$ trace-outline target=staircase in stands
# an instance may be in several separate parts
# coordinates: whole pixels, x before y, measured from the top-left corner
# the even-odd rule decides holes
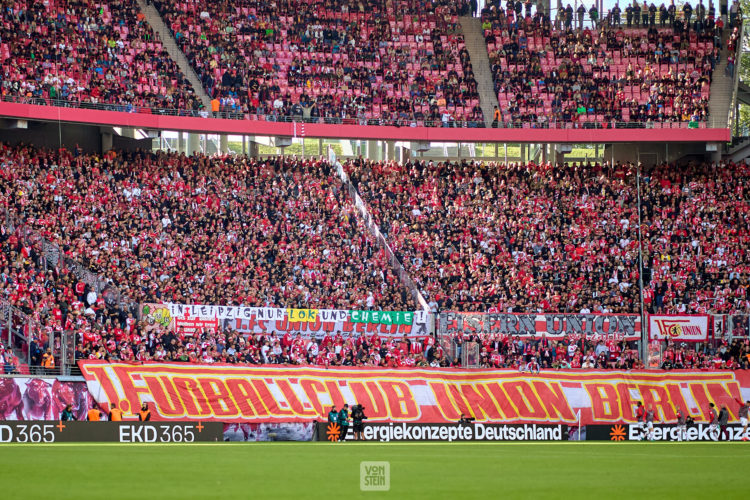
[[[200,79],[192,67],[184,54],[156,9],[152,4],[148,4],[143,0],[137,0],[139,7],[144,14],[147,21],[153,30],[157,35],[170,56],[177,64],[192,86],[195,92],[200,98],[205,110],[211,110],[211,99],[203,87]]]
[[[738,82],[739,70],[738,65],[736,62],[733,75],[728,75],[726,71],[728,57],[730,53],[727,49],[727,39],[731,29],[724,29],[722,44],[722,49],[720,53],[720,61],[715,67],[712,78],[709,105],[709,127],[714,128],[724,128],[731,127],[730,118],[730,114],[735,99]],[[735,55],[738,62],[742,47],[742,43],[739,43],[738,51]],[[739,40],[743,40],[742,36]]]
[[[498,105],[498,99],[494,87],[493,77],[490,66],[488,54],[480,18],[469,16],[460,16],[459,20],[464,37],[464,39],[471,61],[475,79],[477,83],[477,87],[480,97],[480,104],[484,115],[485,125],[489,127],[493,119],[494,107]]]

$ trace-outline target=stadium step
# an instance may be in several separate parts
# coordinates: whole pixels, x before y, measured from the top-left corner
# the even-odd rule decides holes
[[[732,125],[730,123],[731,104],[735,99],[739,78],[739,65],[735,63],[734,74],[730,76],[726,74],[728,52],[727,45],[728,33],[731,33],[731,29],[725,29],[722,44],[722,49],[720,53],[721,60],[716,66],[713,72],[711,86],[709,104],[709,126],[712,128],[726,128]],[[741,55],[742,43],[738,43],[738,52],[736,56]],[[740,57],[736,57],[737,62]]]
[[[211,99],[206,92],[202,85],[200,79],[177,44],[169,29],[154,6],[149,3],[148,6],[144,0],[137,0],[140,9],[144,14],[147,21],[153,30],[158,36],[168,54],[177,64],[192,86],[195,92],[200,98],[205,110],[211,110]]]
[[[480,98],[480,103],[484,116],[486,126],[489,127],[493,119],[494,107],[498,105],[498,99],[494,88],[494,84],[486,44],[481,25],[481,19],[470,16],[461,16],[459,19],[467,50],[468,50]]]

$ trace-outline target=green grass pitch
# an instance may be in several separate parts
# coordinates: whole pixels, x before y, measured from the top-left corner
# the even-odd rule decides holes
[[[0,445],[0,499],[21,499],[210,499],[271,498],[275,499],[424,498],[436,499],[491,498],[567,499],[658,498],[723,499],[746,498],[748,494],[747,464],[750,457],[750,443],[455,443],[451,444],[411,443],[220,443],[160,445],[106,444]],[[390,490],[386,492],[360,491],[360,461],[390,461]]]

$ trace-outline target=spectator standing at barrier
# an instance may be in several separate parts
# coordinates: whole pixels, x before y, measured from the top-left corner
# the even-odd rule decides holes
[[[68,404],[61,413],[60,418],[61,421],[66,421],[77,420],[72,410],[72,405]]]
[[[589,10],[589,15],[592,23],[592,27],[596,28],[598,21],[598,8],[597,10],[595,3]]]
[[[151,413],[148,407],[148,403],[143,403],[141,409],[138,414],[139,421],[143,421],[143,422],[152,420],[151,419]]]
[[[122,417],[123,413],[117,406],[116,403],[111,403],[111,407],[109,416],[109,420],[112,421],[122,421]]]
[[[42,358],[42,350],[39,346],[38,339],[33,339],[29,344],[29,348],[30,362],[32,374],[39,373],[39,366],[41,366]]]
[[[51,348],[47,348],[47,351],[42,355],[41,364],[44,373],[50,373],[55,367],[55,363],[54,356],[51,351]]]
[[[741,398],[735,400],[740,406],[738,412],[738,416],[741,424],[743,428],[742,433],[742,441],[748,441],[747,433],[748,423],[748,410],[750,406],[750,401],[742,402]]]
[[[3,369],[5,374],[18,374],[18,359],[11,350],[7,350],[2,356],[3,360]]]
[[[668,21],[669,25],[674,25],[676,18],[676,6],[674,2],[674,0],[672,0],[672,1],[668,7],[667,10],[668,17]]]
[[[637,0],[633,2],[633,23],[635,27],[639,27],[641,23],[641,13],[642,9],[640,4],[639,4]]]
[[[582,4],[578,7],[577,11],[578,23],[578,27],[579,29],[583,29],[584,18],[586,11],[586,7]]]
[[[690,23],[690,22],[692,15],[693,10],[691,5],[689,3],[685,3],[683,7],[683,12],[685,19],[685,27],[686,31],[689,31]]]
[[[725,440],[730,440],[728,431],[727,426],[728,425],[729,413],[726,407],[726,405],[722,405],[721,409],[718,416],[719,432],[719,441]]]
[[[729,10],[729,18],[730,26],[733,26],[738,17],[739,9],[739,5],[737,1],[734,1],[731,6]]]
[[[341,428],[339,439],[340,441],[344,441],[348,433],[349,419],[348,404],[344,404],[342,408],[338,414],[338,423]]]
[[[610,25],[615,26],[619,26],[621,22],[621,10],[619,6],[620,5],[616,3],[610,13]]]
[[[100,421],[102,413],[101,412],[96,405],[94,407],[90,409],[87,413],[87,420],[91,422]]]

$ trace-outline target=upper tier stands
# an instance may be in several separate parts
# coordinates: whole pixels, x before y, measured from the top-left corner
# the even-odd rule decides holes
[[[25,102],[43,103],[42,99],[99,104],[115,104],[117,110],[130,111],[136,107],[190,110],[198,109],[199,103],[189,83],[159,42],[142,14],[131,0],[108,0],[93,2],[74,0],[0,0],[3,16],[0,25],[0,63],[2,67],[2,96],[25,97]]]
[[[467,126],[484,126],[472,64],[458,22],[458,15],[468,12],[468,2],[413,0],[325,2],[321,0],[299,0],[219,2],[190,0],[154,3],[210,95],[213,113],[236,118],[412,126],[449,126],[458,121]],[[687,26],[679,15],[672,20],[647,22],[635,28],[614,24],[611,16],[593,28],[573,29],[565,18],[554,24],[530,3],[510,2],[501,7],[491,4],[480,13],[499,102],[497,125],[531,127],[565,126],[604,127],[616,122],[682,123],[706,126],[712,72],[720,58],[723,39],[732,50],[740,33],[734,25],[724,30],[711,13],[698,13]],[[133,0],[106,0],[92,3],[75,0],[32,1],[0,0],[5,15],[0,26],[0,56],[3,96],[35,103],[60,102],[102,105],[122,111],[179,110],[185,114],[208,116],[185,78],[159,42]]]
[[[302,118],[333,123],[400,123],[404,125],[437,125],[444,121],[483,121],[469,56],[457,25],[457,3],[445,1],[435,3],[418,0],[400,0],[386,3],[371,1],[324,2],[317,0],[283,0],[272,2],[249,0],[228,3],[191,0],[178,2],[155,2],[178,42],[200,76],[209,94],[220,101],[220,111],[265,116],[271,120]]]
[[[588,165],[481,164],[440,162],[378,163],[359,160],[346,163],[345,168],[407,270],[435,308],[460,311],[631,312],[639,311],[638,257],[638,217],[635,168],[632,164]],[[669,313],[750,312],[750,256],[747,252],[750,235],[747,218],[748,204],[744,180],[750,172],[744,164],[680,168],[664,164],[647,170],[642,179],[645,301],[648,311]]]
[[[712,73],[719,60],[723,31],[728,31],[728,52],[733,54],[740,29],[722,30],[723,22],[714,23],[714,14],[697,16],[694,24],[685,24],[680,16],[657,23],[653,17],[640,28],[623,27],[612,18],[593,29],[570,29],[572,19],[564,20],[554,30],[549,18],[539,15],[523,17],[512,11],[490,5],[482,10],[482,21],[499,102],[500,121],[526,127],[570,126],[574,123],[584,126],[601,127],[610,122],[650,122],[659,125],[665,122],[706,123]]]

